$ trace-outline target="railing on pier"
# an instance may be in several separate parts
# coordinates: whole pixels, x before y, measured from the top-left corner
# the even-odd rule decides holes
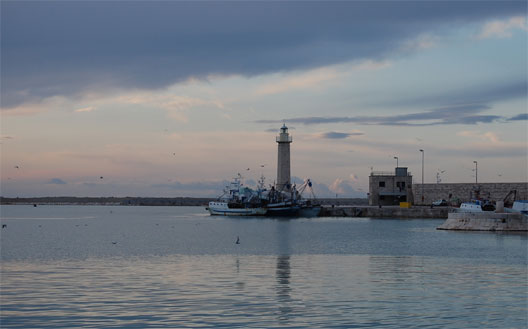
[[[396,176],[396,175],[395,171],[372,171],[370,174],[370,176]],[[407,175],[405,176],[412,176],[411,172],[407,172]]]

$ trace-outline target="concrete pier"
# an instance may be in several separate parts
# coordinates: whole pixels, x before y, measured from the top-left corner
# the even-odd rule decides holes
[[[528,231],[528,217],[518,213],[475,212],[468,212],[464,213],[449,213],[448,218],[444,223],[436,228],[440,230],[458,230],[481,231]]]

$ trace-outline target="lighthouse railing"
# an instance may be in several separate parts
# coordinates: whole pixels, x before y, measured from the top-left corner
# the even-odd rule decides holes
[[[292,137],[290,136],[276,136],[276,142],[292,142]]]

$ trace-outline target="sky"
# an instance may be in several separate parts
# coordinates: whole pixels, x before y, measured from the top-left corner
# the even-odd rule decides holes
[[[280,1],[264,2],[214,1],[0,1],[1,176],[0,195],[6,197],[67,196],[212,197],[220,195],[224,186],[240,172],[250,187],[264,174],[269,185],[276,179],[277,149],[275,137],[285,123],[293,139],[291,146],[291,170],[296,183],[311,178],[317,197],[366,197],[370,171],[394,171],[395,166],[408,167],[415,183],[420,183],[423,168],[425,183],[528,182],[527,1]]]

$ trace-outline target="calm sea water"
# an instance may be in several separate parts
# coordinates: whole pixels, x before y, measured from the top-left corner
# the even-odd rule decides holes
[[[1,230],[1,301],[0,328],[178,328],[193,327],[264,328],[526,328],[528,324],[528,235],[514,234],[436,231],[442,220],[390,220],[355,218],[280,219],[211,217],[200,207],[12,206],[1,206],[1,223],[8,226]],[[238,236],[241,244],[234,244]]]

